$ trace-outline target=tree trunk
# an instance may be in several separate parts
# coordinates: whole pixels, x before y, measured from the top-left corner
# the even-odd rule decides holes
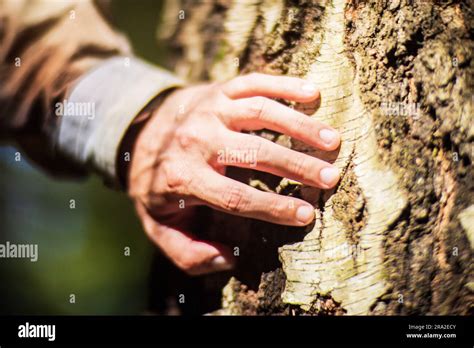
[[[317,219],[309,228],[286,227],[209,211],[202,229],[202,237],[223,242],[233,247],[239,263],[236,272],[210,276],[204,280],[206,292],[213,294],[234,275],[223,291],[222,309],[217,314],[352,314],[468,314],[473,312],[474,284],[471,261],[474,247],[473,157],[474,153],[473,100],[473,1],[379,0],[356,1],[334,0],[267,0],[221,1],[185,1],[180,7],[185,17],[171,30],[178,56],[176,70],[191,80],[225,80],[236,75],[254,71],[303,77],[315,83],[321,89],[322,105],[293,105],[297,109],[338,129],[343,139],[340,151],[333,153],[322,153],[284,135],[266,131],[256,133],[295,150],[335,162],[342,172],[340,184],[333,190],[319,190],[260,172],[229,168],[226,174],[260,189],[303,198],[314,205]]]

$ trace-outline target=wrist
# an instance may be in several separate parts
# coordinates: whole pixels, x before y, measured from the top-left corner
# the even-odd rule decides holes
[[[147,123],[151,118],[153,113],[160,107],[164,100],[170,93],[177,88],[171,88],[165,91],[164,91],[157,96],[140,111],[127,130],[121,142],[117,155],[117,173],[120,184],[124,191],[127,191],[129,186],[129,173],[136,142],[141,132]]]

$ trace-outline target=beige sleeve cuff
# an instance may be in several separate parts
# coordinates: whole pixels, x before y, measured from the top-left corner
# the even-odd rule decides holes
[[[124,57],[115,57],[107,60],[80,79],[72,89],[67,98],[55,105],[56,116],[61,118],[60,126],[56,138],[57,150],[65,154],[80,164],[93,169],[103,175],[107,182],[113,185],[118,185],[117,162],[118,151],[122,140],[132,121],[145,106],[156,96],[167,89],[183,85],[185,83],[165,70],[146,63],[136,58]]]

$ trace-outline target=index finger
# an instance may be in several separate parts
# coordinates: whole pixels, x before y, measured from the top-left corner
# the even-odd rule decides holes
[[[203,203],[215,209],[220,210],[235,215],[257,219],[283,225],[294,226],[304,226],[310,224],[314,219],[314,210],[313,206],[303,200],[299,199],[261,191],[240,182],[224,176],[216,172],[212,168],[202,169],[202,182],[191,189],[193,194],[204,202]]]
[[[257,96],[263,96],[273,98],[279,98],[305,103],[319,99],[321,95],[315,85],[303,79],[285,76],[279,76],[257,73],[252,73],[247,75],[242,75],[230,80],[222,85],[222,90],[229,98],[234,99],[245,98]]]

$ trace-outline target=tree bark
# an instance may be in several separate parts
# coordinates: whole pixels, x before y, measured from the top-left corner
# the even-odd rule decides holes
[[[341,170],[342,178],[336,189],[325,191],[259,172],[230,168],[226,174],[260,189],[303,198],[314,205],[317,219],[309,228],[284,227],[209,211],[201,228],[202,237],[223,242],[233,247],[239,261],[236,272],[210,276],[204,279],[204,286],[212,296],[233,276],[223,291],[222,307],[217,314],[346,314],[350,315],[473,314],[474,287],[472,257],[474,246],[473,157],[474,153],[473,100],[473,1],[379,0],[356,1],[334,0],[250,0],[246,1],[184,1],[180,6],[186,17],[171,31],[177,54],[176,70],[190,80],[225,80],[236,75],[254,71],[303,77],[315,83],[321,90],[321,105],[289,105],[338,129],[342,135],[342,144],[338,152],[323,153],[281,134],[267,131],[255,132],[284,146],[334,162]]]

